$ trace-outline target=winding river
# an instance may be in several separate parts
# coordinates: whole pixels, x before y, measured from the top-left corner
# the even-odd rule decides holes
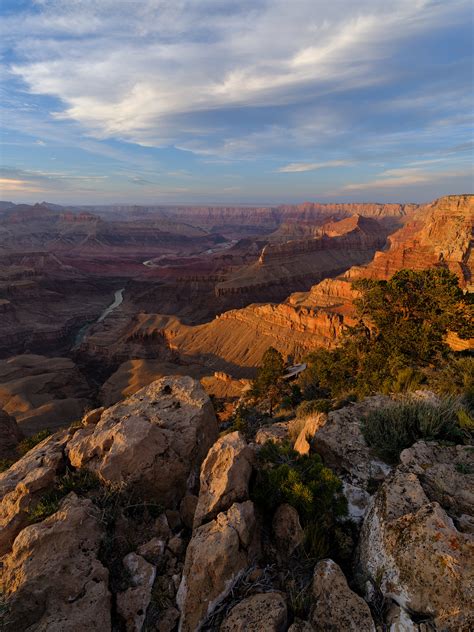
[[[95,321],[89,322],[82,326],[77,333],[75,338],[74,345],[75,347],[79,346],[84,339],[89,329],[94,325],[101,322],[113,311],[122,304],[123,300],[123,295],[126,288],[122,288],[115,291],[114,298],[113,302],[107,307]]]

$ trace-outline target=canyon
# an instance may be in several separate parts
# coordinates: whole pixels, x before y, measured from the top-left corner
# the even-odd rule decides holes
[[[253,376],[265,350],[272,345],[295,363],[316,347],[333,348],[346,326],[354,323],[352,282],[360,277],[386,279],[403,266],[416,269],[443,264],[456,273],[463,288],[472,288],[472,233],[474,210],[474,196],[462,195],[445,197],[424,205],[372,204],[305,204],[274,207],[225,207],[103,206],[65,208],[43,202],[33,205],[0,204],[0,356],[6,362],[21,362],[22,355],[41,358],[47,374],[48,358],[66,357],[86,385],[66,416],[79,415],[88,401],[110,400],[105,383],[119,385],[125,395],[164,375],[163,366],[172,374],[190,373],[218,392],[226,390],[217,375],[224,374],[236,384]],[[18,410],[37,410],[26,387]],[[36,427],[33,415],[27,425],[24,412],[15,414],[28,433]],[[1,388],[10,393],[10,378],[3,378]],[[143,368],[129,372],[130,362]],[[38,411],[39,425],[45,417]]]
[[[305,370],[311,350],[336,348],[348,326],[356,324],[354,280],[388,280],[397,270],[443,266],[455,274],[464,293],[473,292],[474,195],[455,195],[422,205],[318,204],[272,207],[62,207],[45,203],[29,205],[0,204],[0,544],[2,587],[0,617],[4,631],[97,630],[104,632],[333,632],[468,632],[474,624],[472,605],[473,497],[472,434],[467,407],[457,410],[459,431],[452,440],[413,437],[394,460],[382,455],[366,437],[367,418],[401,404],[444,411],[445,401],[433,391],[416,389],[402,399],[398,392],[335,400],[324,410],[284,403],[276,414],[255,400],[252,380],[270,346],[283,354],[285,392],[292,393],[291,374]],[[474,342],[450,333],[447,341],[465,359]],[[314,488],[298,478],[302,473],[314,475],[317,486],[309,520],[304,499]],[[288,472],[288,498],[273,486]],[[302,405],[329,403],[318,398]],[[323,504],[331,488],[330,506]]]

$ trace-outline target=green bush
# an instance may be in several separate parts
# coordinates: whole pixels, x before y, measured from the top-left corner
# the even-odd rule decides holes
[[[243,405],[239,405],[235,410],[230,420],[231,424],[227,432],[239,431],[246,436],[247,439],[251,439],[254,437],[257,430],[266,424],[271,421],[271,417],[262,413],[255,407]]]
[[[379,456],[389,462],[396,462],[402,450],[409,447],[418,440],[423,439],[462,442],[466,436],[459,422],[459,416],[467,413],[462,407],[459,399],[447,398],[438,404],[424,401],[408,400],[393,403],[383,408],[370,412],[362,422],[362,432],[367,442]]]
[[[26,454],[30,450],[52,434],[52,432],[48,429],[44,429],[36,434],[31,436],[24,439],[18,444],[17,448],[17,452],[22,456]]]
[[[316,413],[326,413],[330,412],[332,408],[331,401],[327,399],[314,399],[316,400],[304,401],[298,405],[296,412],[296,416],[299,418],[303,418],[312,415]]]
[[[394,379],[388,381],[388,392],[400,393],[418,390],[425,379],[425,377],[422,372],[411,367],[406,367],[399,370]]]
[[[341,481],[329,468],[325,467],[318,454],[300,455],[288,443],[278,444],[268,441],[261,449],[258,456],[258,470],[251,496],[267,517],[271,516],[280,504],[288,503],[298,511],[302,525],[305,530],[308,553],[317,558],[324,557],[328,550],[332,532],[337,518],[347,513],[347,502],[343,494]]]
[[[352,286],[360,295],[355,301],[357,324],[353,327],[347,327],[338,347],[332,350],[318,349],[306,357],[307,367],[298,380],[304,399],[341,398],[352,392],[360,398],[378,392],[402,392],[414,390],[427,381],[429,386],[442,393],[456,394],[469,391],[474,394],[474,358],[455,358],[446,342],[446,334],[452,330],[465,339],[474,336],[473,297],[460,290],[456,276],[443,267],[419,271],[400,270],[387,281],[364,279],[356,281]]]

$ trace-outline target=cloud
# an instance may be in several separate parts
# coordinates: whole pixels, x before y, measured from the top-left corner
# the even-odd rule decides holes
[[[457,171],[453,172],[447,171],[424,171],[423,169],[415,167],[411,168],[402,168],[386,170],[373,180],[367,182],[347,184],[343,188],[344,191],[362,191],[391,189],[395,189],[399,187],[410,187],[423,184],[435,183],[440,180],[446,180],[452,178],[462,178],[469,177],[471,171]]]
[[[276,170],[281,173],[295,173],[313,171],[326,168],[339,167],[351,165],[352,163],[348,161],[340,160],[333,160],[335,161],[330,161],[318,163],[291,163]]]
[[[216,0],[163,2],[148,0],[141,2],[103,0],[99,3],[88,0],[66,3],[56,0],[45,0],[37,3],[37,11],[6,18],[4,29],[7,43],[12,41],[18,58],[9,71],[23,81],[31,93],[56,97],[62,105],[52,113],[56,120],[72,120],[81,124],[87,133],[98,139],[119,138],[146,146],[179,145],[186,148],[219,148],[233,126],[232,108],[285,107],[333,93],[384,83],[390,80],[392,72],[388,64],[383,73],[381,67],[406,40],[460,19],[467,6],[466,0],[453,0],[448,4],[423,0],[396,0],[388,6],[378,0],[329,3],[322,0],[298,0],[290,11],[287,0],[243,2],[234,7],[226,7]],[[217,123],[203,124],[214,113],[220,112]],[[246,128],[244,136],[257,131]]]

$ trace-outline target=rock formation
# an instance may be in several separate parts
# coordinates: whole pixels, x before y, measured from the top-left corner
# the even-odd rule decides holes
[[[103,533],[99,512],[90,500],[79,498],[72,494],[63,501],[58,511],[40,523],[25,527],[15,540],[11,552],[4,557],[3,579],[4,593],[8,601],[8,630],[43,631],[61,632],[66,629],[89,630],[111,630],[111,597],[108,588],[108,571],[97,558]]]
[[[336,563],[328,559],[320,562],[316,565],[313,578],[312,593],[314,600],[314,605],[311,610],[310,619],[315,631],[343,630],[349,632],[358,632],[362,630],[366,632],[375,632],[375,627],[370,610],[366,602],[349,588],[345,576]]]
[[[255,533],[256,523],[253,502],[247,501],[243,503],[235,503],[225,512],[221,513],[212,521],[196,529],[188,546],[182,580],[178,591],[177,602],[181,612],[179,632],[198,632],[206,618],[229,593],[232,587],[241,575],[250,565],[255,558]]]
[[[211,403],[199,384],[189,377],[169,377],[156,381],[122,402],[104,411],[97,422],[78,430],[68,444],[66,449],[69,460],[74,467],[85,468],[98,475],[103,482],[136,486],[166,505],[177,505],[188,487],[192,487],[197,479],[200,464],[217,436],[217,423]]]
[[[359,564],[362,577],[378,581],[381,592],[390,595],[404,611],[433,619],[437,629],[462,632],[472,629],[474,618],[472,607],[474,537],[455,528],[452,519],[438,502],[430,500],[417,476],[402,465],[391,478],[385,481],[376,496],[364,521],[359,548]],[[369,595],[372,587],[368,584]]]
[[[5,632],[74,629],[138,631],[151,628],[163,632],[196,632],[201,629],[309,632],[347,630],[375,632],[376,626],[390,626],[391,630],[467,632],[473,625],[471,594],[473,533],[472,448],[421,441],[401,453],[399,466],[388,466],[374,457],[359,430],[365,412],[388,402],[380,395],[332,412],[273,424],[260,429],[258,442],[248,443],[238,431],[217,438],[217,425],[208,399],[198,382],[188,377],[170,376],[156,381],[117,405],[88,412],[79,425],[49,436],[0,475],[0,551],[3,563],[4,625]],[[305,453],[316,449],[342,478],[353,522],[350,529],[358,543],[355,567],[340,568],[331,558],[319,561],[308,578],[305,533],[296,507],[283,503],[268,517],[249,498],[261,442],[268,440],[290,440]],[[295,619],[295,600],[304,588],[305,618]],[[307,583],[295,588],[295,576]]]

